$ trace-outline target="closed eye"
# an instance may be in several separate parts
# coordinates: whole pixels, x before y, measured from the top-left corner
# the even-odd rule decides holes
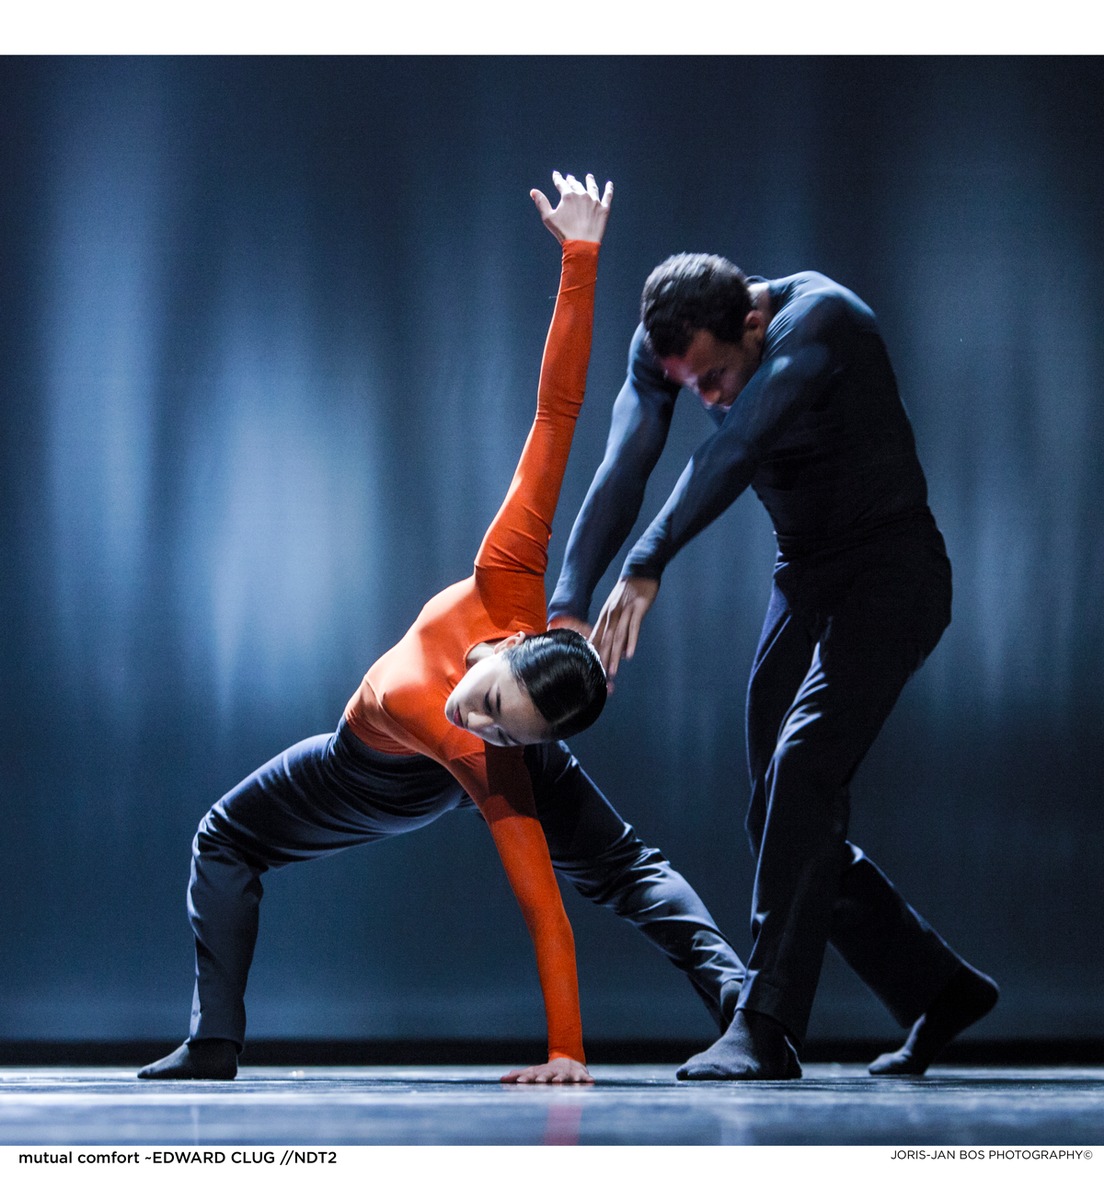
[[[501,690],[499,689],[492,700],[491,690],[489,688],[483,699],[483,709],[486,715],[497,722],[501,717]],[[521,744],[513,739],[499,727],[496,731],[498,737],[505,746],[517,746]]]

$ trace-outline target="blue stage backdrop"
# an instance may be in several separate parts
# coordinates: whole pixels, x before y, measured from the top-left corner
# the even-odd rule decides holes
[[[644,276],[668,252],[712,249],[763,275],[818,268],[853,288],[876,309],[898,371],[957,576],[954,625],[901,702],[855,785],[854,835],[944,933],[1005,986],[1005,1000],[978,1033],[1005,1039],[1097,1033],[1104,1018],[1100,789],[1104,663],[1104,407],[1101,403],[1104,161],[1101,60],[911,59],[10,58],[0,62],[0,308],[2,772],[4,836],[0,841],[0,1039],[178,1038],[186,1030],[193,962],[184,904],[192,832],[211,802],[261,761],[302,736],[332,729],[367,666],[402,633],[428,595],[464,573],[507,484],[532,414],[538,365],[558,275],[558,253],[526,195],[556,168],[613,178],[618,197],[603,258],[590,384],[556,526],[553,567],[602,450]],[[252,1037],[542,1037],[542,1014],[529,941],[479,818],[456,814],[410,837],[269,876],[249,1001]],[[763,510],[747,495],[678,559],[605,718],[574,747],[619,809],[681,867],[744,952],[752,866],[742,827],[747,791],[741,715],[745,681],[768,590],[773,538]],[[707,1038],[711,1026],[682,980],[628,926],[569,895],[590,1037]],[[891,1035],[890,1021],[836,960],[827,962],[812,1036]],[[685,398],[645,507],[652,515],[709,423]]]

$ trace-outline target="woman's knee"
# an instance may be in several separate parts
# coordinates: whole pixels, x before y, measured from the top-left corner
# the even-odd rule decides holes
[[[255,870],[265,870],[265,864],[258,863],[258,846],[247,847],[233,826],[215,806],[209,811],[200,822],[192,843],[192,858],[196,862],[242,863]]]

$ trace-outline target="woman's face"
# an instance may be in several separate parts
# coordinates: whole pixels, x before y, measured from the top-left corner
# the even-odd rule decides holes
[[[471,666],[451,693],[445,705],[445,715],[452,724],[465,729],[491,744],[499,746],[527,745],[551,740],[550,727],[510,669],[503,652],[516,641],[512,638],[498,644],[496,650]]]

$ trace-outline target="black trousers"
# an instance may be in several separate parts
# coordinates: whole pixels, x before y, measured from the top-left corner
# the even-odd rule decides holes
[[[335,734],[306,739],[271,760],[222,798],[205,816],[194,840],[188,907],[196,948],[196,980],[189,1038],[225,1038],[244,1045],[246,1022],[244,996],[257,935],[264,872],[413,830],[456,808],[474,806],[445,768],[424,757],[384,755],[362,744],[342,722]],[[614,911],[639,929],[689,980],[722,1030],[732,1018],[743,980],[744,966],[695,892],[657,849],[647,846],[610,805],[563,743],[527,747],[525,753],[538,811],[555,869],[587,898]]]
[[[887,877],[847,838],[850,782],[906,683],[935,646],[950,619],[951,572],[941,536],[927,513],[855,546],[806,554],[780,555],[748,692],[747,733],[752,792],[746,827],[757,862],[751,918],[753,943],[739,1007],[764,1013],[781,1022],[798,1046],[804,1038],[828,940],[903,1025],[912,1024],[944,987],[962,960],[902,898]]]

